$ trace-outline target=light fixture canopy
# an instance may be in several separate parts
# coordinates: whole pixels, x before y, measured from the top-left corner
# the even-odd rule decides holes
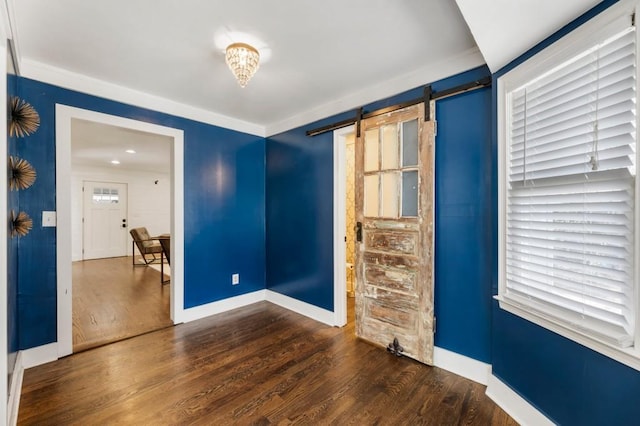
[[[233,43],[226,48],[226,53],[225,58],[227,64],[233,73],[241,87],[244,88],[258,69],[260,56],[258,51],[253,47],[245,43]]]

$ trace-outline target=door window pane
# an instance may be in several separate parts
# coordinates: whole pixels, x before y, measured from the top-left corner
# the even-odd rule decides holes
[[[112,203],[117,204],[119,201],[119,194],[118,189],[104,188],[94,188],[92,195],[92,204],[107,204]]]
[[[403,167],[412,166],[418,166],[418,119],[413,120],[402,123],[402,163]]]
[[[368,175],[364,177],[364,216],[369,217],[378,217],[379,205],[379,177],[378,173],[373,175]]]
[[[374,171],[379,170],[379,129],[374,129],[368,130],[365,132],[364,145],[364,171]]]
[[[118,189],[111,189],[110,192],[110,202],[116,204],[120,201],[119,200]]]
[[[402,216],[407,217],[418,216],[418,171],[406,171],[402,173]]]
[[[382,201],[381,206],[382,208],[381,217],[398,218],[398,206],[399,202],[398,198],[399,188],[399,175],[396,171],[391,173],[381,173],[381,187]]]
[[[382,142],[381,151],[382,155],[381,160],[383,170],[392,169],[397,169],[399,162],[399,146],[398,127],[395,123],[390,125],[386,125],[382,127]]]

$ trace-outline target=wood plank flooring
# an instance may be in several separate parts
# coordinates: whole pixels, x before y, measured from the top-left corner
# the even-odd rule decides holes
[[[72,267],[73,281],[72,305],[73,313],[73,352],[77,352],[173,325],[169,312],[170,286],[160,284],[160,272],[148,267],[132,267],[131,257],[121,257],[74,262]]]
[[[262,302],[190,323],[175,326],[73,355],[25,372],[18,420],[20,425],[96,425],[100,424],[171,425],[291,424],[336,425],[414,425],[419,424],[442,425],[515,425],[514,421],[487,397],[483,386],[438,368],[425,366],[407,358],[399,358],[354,337],[353,322],[341,329],[327,326],[267,302]]]

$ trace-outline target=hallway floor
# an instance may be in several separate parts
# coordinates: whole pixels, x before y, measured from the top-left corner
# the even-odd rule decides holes
[[[131,257],[118,257],[74,262],[72,266],[73,280],[73,349],[74,353],[173,325],[169,315],[170,286],[160,284],[160,272],[145,266],[132,266]]]

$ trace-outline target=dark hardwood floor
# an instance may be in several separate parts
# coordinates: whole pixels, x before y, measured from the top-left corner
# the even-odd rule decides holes
[[[353,322],[341,329],[327,326],[267,302],[260,303],[97,348],[25,371],[18,421],[23,425],[92,425],[105,424],[168,425],[197,424],[207,425],[258,424],[414,425],[418,424],[441,425],[514,425],[514,421],[487,397],[483,386],[438,368],[425,366],[407,358],[399,358],[354,337]]]
[[[77,352],[159,329],[172,325],[169,308],[169,285],[160,285],[160,272],[149,267],[132,267],[131,257],[121,257],[74,262],[72,267],[73,281],[72,305],[73,313],[73,352]]]

